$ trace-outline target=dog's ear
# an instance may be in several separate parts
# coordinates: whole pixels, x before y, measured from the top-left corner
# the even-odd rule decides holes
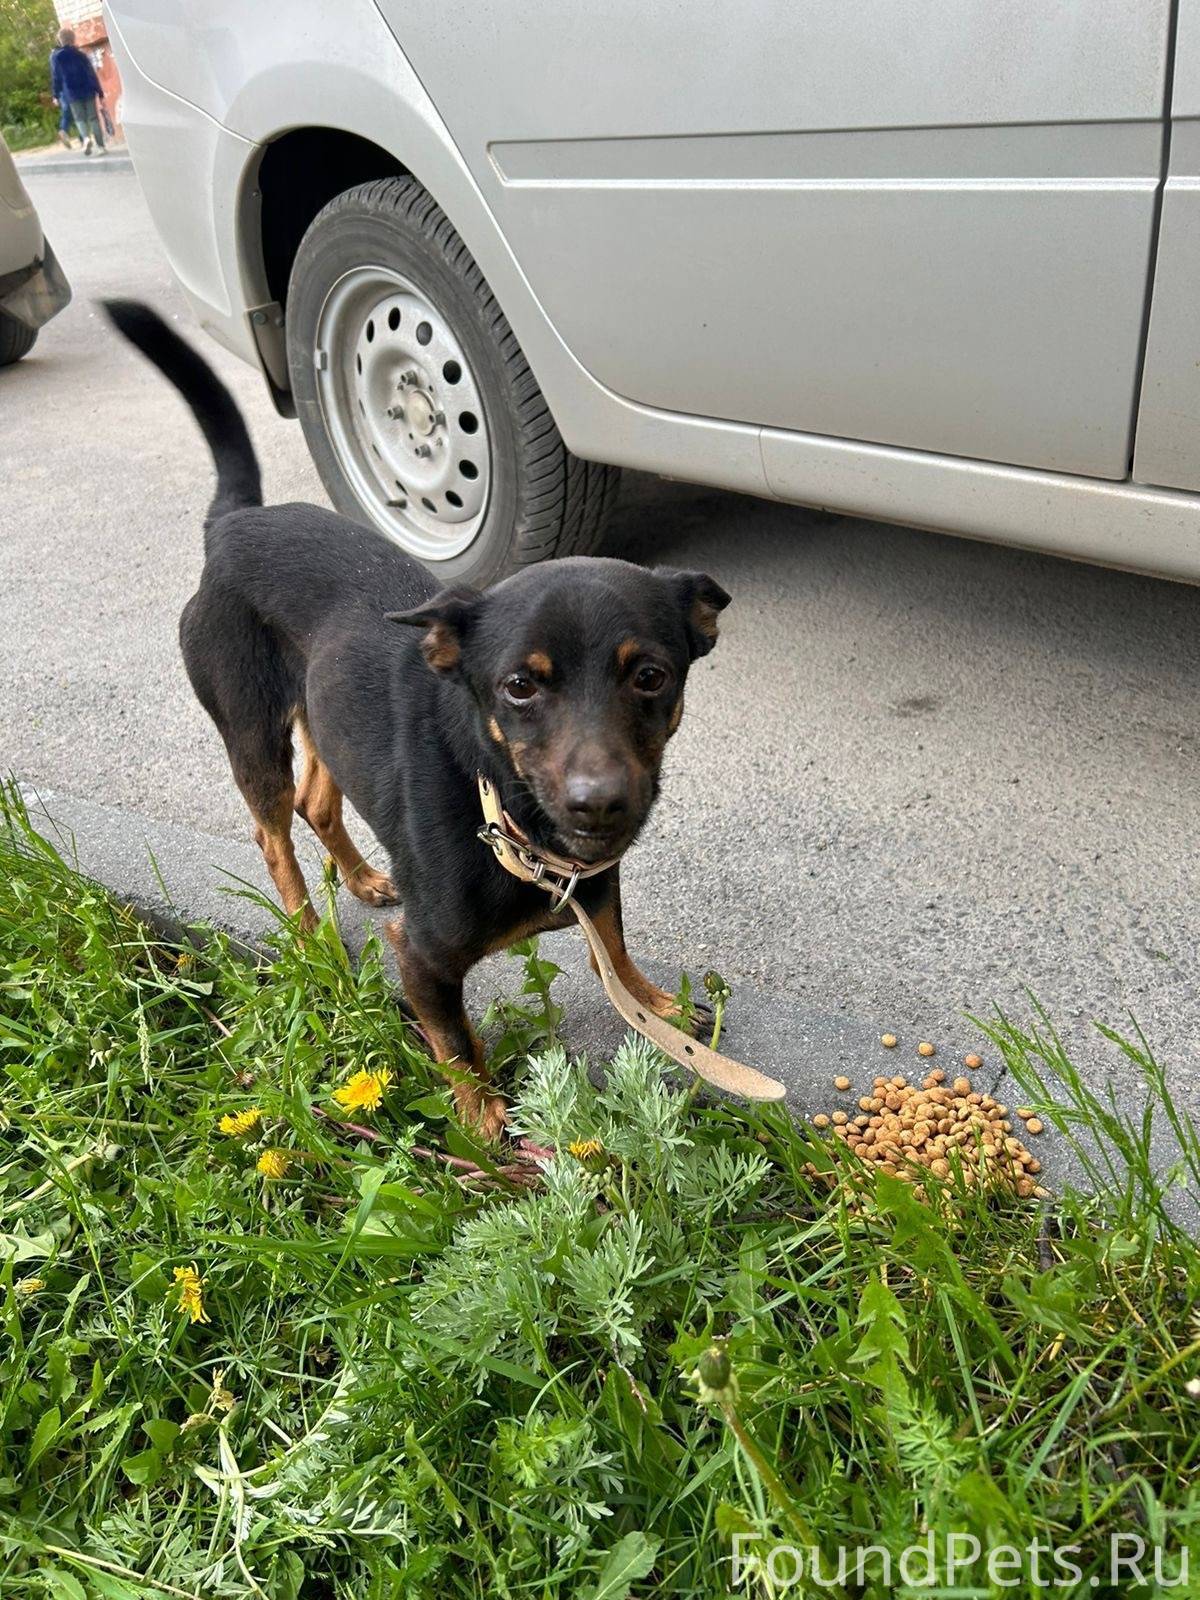
[[[463,646],[482,596],[478,590],[464,586],[443,589],[428,601],[410,610],[385,614],[384,621],[425,629],[420,644],[425,660],[434,671],[444,676],[453,676],[459,668]]]
[[[691,656],[693,660],[709,652],[718,639],[718,614],[730,603],[731,597],[710,575],[699,572],[668,572],[661,574],[670,582],[685,619]]]

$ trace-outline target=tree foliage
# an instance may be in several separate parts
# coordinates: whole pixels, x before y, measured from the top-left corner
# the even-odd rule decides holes
[[[0,0],[0,130],[13,149],[52,139],[58,117],[50,100],[48,61],[58,23],[51,0]]]

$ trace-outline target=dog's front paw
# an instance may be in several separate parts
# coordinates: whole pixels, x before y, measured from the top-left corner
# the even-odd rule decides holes
[[[389,876],[373,868],[362,867],[347,879],[347,887],[363,903],[380,908],[396,905],[400,899],[399,893]]]
[[[666,1017],[683,1031],[694,1037],[699,1037],[704,1034],[710,1034],[715,1022],[715,1012],[713,1006],[706,1000],[692,995],[685,1010],[672,996],[671,1008]]]
[[[677,996],[658,987],[647,984],[644,993],[635,995],[659,1017],[693,1037],[697,1037],[706,1032],[711,1032],[715,1019],[715,1013],[711,1004],[703,997],[693,993],[684,1006]]]
[[[504,1098],[477,1084],[458,1083],[454,1089],[454,1097],[459,1117],[463,1124],[487,1143],[498,1143],[508,1123],[508,1105]]]

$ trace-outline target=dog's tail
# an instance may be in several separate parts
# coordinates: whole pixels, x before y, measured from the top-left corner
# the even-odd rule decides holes
[[[153,309],[141,302],[125,299],[108,299],[100,302],[111,323],[175,385],[191,408],[209,446],[217,472],[217,487],[205,523],[206,530],[221,516],[237,508],[262,505],[261,477],[258,463],[243,417],[228,390],[198,353],[178,336]]]

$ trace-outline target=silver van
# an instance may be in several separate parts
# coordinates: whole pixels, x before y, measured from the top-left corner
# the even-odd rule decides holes
[[[254,0],[108,0],[111,33],[125,80],[124,119],[138,174],[167,252],[203,327],[262,371],[281,413],[297,416],[334,504],[383,530],[448,581],[485,582],[523,561],[598,547],[619,466],[1193,580],[1200,579],[1200,0],[812,0],[674,0],[522,0]]]

